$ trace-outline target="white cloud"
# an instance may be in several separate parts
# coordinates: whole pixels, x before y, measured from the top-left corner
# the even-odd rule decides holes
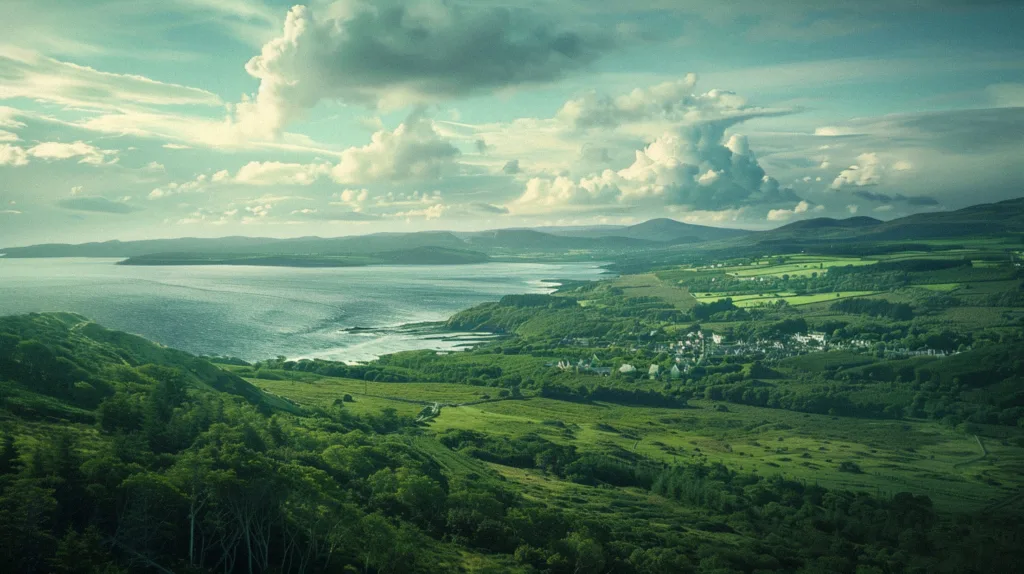
[[[94,165],[102,165],[118,162],[117,157],[107,160],[107,156],[116,156],[117,150],[104,150],[81,141],[71,143],[51,142],[41,143],[27,150],[28,155],[35,158],[46,160],[63,160],[77,157],[81,158],[78,163]]]
[[[6,144],[0,144],[0,166],[23,166],[29,164],[28,156],[24,149],[19,147]]]
[[[532,178],[527,182],[525,192],[518,198],[507,206],[510,212],[515,214],[546,213],[552,210],[570,210],[574,208],[588,209],[615,203],[621,198],[622,194],[616,183],[621,178],[610,170],[606,170],[602,175],[580,180],[578,183],[565,177],[558,177],[553,180],[538,178]]]
[[[392,132],[382,130],[374,133],[369,144],[361,147],[352,147],[342,151],[340,161],[331,171],[331,177],[337,182],[343,184],[359,184],[377,181],[394,181],[412,179],[435,179],[454,169],[454,159],[459,155],[459,150],[438,133],[431,121],[414,114]]]
[[[857,157],[857,163],[842,171],[835,179],[831,185],[831,189],[838,190],[845,186],[854,186],[858,187],[878,185],[881,181],[883,167],[876,153],[863,153]]]
[[[232,181],[241,184],[262,186],[271,185],[309,185],[313,183],[320,177],[326,175],[330,172],[330,166],[326,164],[308,164],[286,163],[272,161],[264,162],[253,161],[240,168]],[[223,177],[215,180],[222,181]]]
[[[709,121],[680,127],[657,138],[643,149],[634,152],[634,163],[616,172],[606,168],[600,175],[583,178],[576,183],[563,176],[555,179],[531,179],[524,194],[507,206],[513,213],[551,209],[618,205],[631,208],[642,207],[685,206],[692,210],[717,211],[749,204],[774,204],[800,200],[791,190],[781,188],[778,181],[766,175],[753,154],[745,137],[736,133],[725,139],[725,130],[731,121]]]
[[[427,220],[439,219],[451,208],[443,203],[438,203],[421,209],[416,209],[405,211],[395,212],[387,215],[390,217],[403,218],[416,218],[421,217]]]
[[[346,189],[333,195],[338,200],[331,203],[337,205],[344,205],[349,207],[356,211],[361,211],[369,199],[368,189],[363,189]]]
[[[20,138],[15,133],[8,131],[4,130],[0,130],[0,142],[10,142],[19,141]]]
[[[898,160],[887,167],[877,153],[861,153],[857,158],[857,163],[844,170],[835,178],[830,187],[834,190],[839,190],[848,186],[859,187],[874,186],[882,183],[883,177],[887,172],[905,172],[913,169],[913,164],[906,160]]]
[[[113,110],[127,104],[162,105],[202,105],[213,106],[222,104],[219,97],[212,93],[196,88],[160,82],[139,75],[109,73],[47,57],[36,52],[7,45],[0,45],[0,77],[4,78],[0,86],[0,99],[24,98],[83,108]]]
[[[815,136],[826,137],[839,137],[844,136],[857,135],[861,132],[849,126],[823,126],[815,129],[814,134]]]
[[[767,215],[767,220],[772,221],[786,221],[800,214],[806,213],[812,210],[820,212],[824,210],[824,206],[819,205],[812,208],[807,201],[801,201],[791,209],[774,209],[769,211]]]

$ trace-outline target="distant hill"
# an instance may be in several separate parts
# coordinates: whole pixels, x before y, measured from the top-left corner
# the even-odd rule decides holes
[[[704,241],[740,236],[750,233],[748,230],[714,227],[690,224],[666,218],[659,218],[628,226],[567,227],[563,228],[556,227],[542,228],[546,233],[574,237],[621,237],[655,242]]]
[[[989,204],[976,205],[955,211],[924,213],[887,221],[862,216],[843,219],[819,218],[797,221],[765,232],[694,225],[666,218],[654,219],[630,226],[607,226],[512,228],[473,232],[430,231],[411,233],[387,233],[329,238],[309,237],[282,239],[254,237],[190,238],[78,244],[48,244],[0,249],[0,254],[10,258],[47,257],[96,257],[133,258],[132,263],[159,264],[186,264],[187,259],[206,264],[235,264],[244,259],[247,264],[321,266],[466,262],[480,262],[485,257],[509,257],[523,259],[581,258],[591,260],[621,260],[642,255],[642,261],[668,264],[684,253],[736,250],[800,250],[827,242],[831,245],[851,245],[862,242],[909,241],[1024,232],[1024,198]],[[189,256],[169,258],[167,254]]]
[[[538,253],[550,257],[570,252],[591,253],[596,257],[609,257],[619,253],[653,249],[681,243],[691,243],[745,235],[748,231],[692,225],[668,219],[656,219],[632,226],[554,227],[539,229],[503,229],[475,232],[430,231],[410,233],[379,233],[367,235],[324,238],[314,236],[284,239],[254,237],[190,238],[134,241],[114,241],[77,244],[47,244],[0,249],[0,253],[9,258],[61,257],[93,257],[130,258],[129,264],[233,264],[323,266],[362,265],[384,262],[399,264],[441,263],[454,261],[479,262],[488,256],[527,256]],[[428,250],[402,255],[411,250]]]

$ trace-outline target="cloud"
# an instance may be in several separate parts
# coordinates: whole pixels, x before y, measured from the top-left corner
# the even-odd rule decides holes
[[[807,213],[810,211],[820,212],[825,210],[823,205],[818,205],[813,207],[806,201],[801,201],[791,209],[774,209],[769,211],[767,215],[767,220],[772,221],[786,221],[800,214]]]
[[[337,205],[349,206],[353,211],[361,211],[369,199],[369,193],[367,189],[346,189],[333,195],[337,201],[331,203]]]
[[[161,187],[153,189],[148,196],[151,200],[187,193],[203,193],[211,184],[226,181],[229,177],[229,172],[226,170],[221,170],[210,176],[206,174],[199,174],[195,179],[183,183],[171,182]]]
[[[501,170],[503,174],[510,175],[514,175],[520,172],[520,167],[518,159],[513,159],[507,161],[503,166]]]
[[[854,190],[853,195],[867,201],[891,203],[898,202],[902,202],[912,206],[936,206],[941,203],[934,198],[926,196],[914,196],[910,197],[900,194],[892,194],[878,193],[866,190]]]
[[[521,196],[507,206],[510,212],[515,214],[546,212],[554,209],[559,210],[588,209],[617,203],[623,194],[616,183],[618,176],[609,169],[602,176],[581,179],[577,182],[566,177],[561,176],[554,179],[532,178],[527,182],[525,191]]]
[[[700,119],[664,133],[642,149],[634,152],[635,158],[631,165],[616,172],[606,168],[600,175],[580,179],[578,183],[561,176],[554,180],[535,178],[530,180],[523,195],[509,205],[511,211],[523,213],[562,207],[608,205],[633,207],[684,206],[691,210],[716,211],[734,208],[744,205],[769,205],[801,200],[791,189],[781,187],[779,182],[765,173],[750,148],[746,137],[735,133],[726,139],[726,129],[750,116],[717,116],[713,114],[695,114]]]
[[[15,133],[4,130],[0,130],[0,142],[9,142],[18,141],[20,138]]]
[[[330,210],[323,210],[316,208],[306,208],[291,211],[291,216],[301,219],[324,221],[375,221],[380,219],[380,216],[354,211]]]
[[[392,132],[382,130],[374,133],[369,144],[361,147],[352,147],[342,151],[340,161],[331,171],[331,177],[337,182],[343,184],[358,184],[377,181],[395,181],[413,179],[436,179],[452,169],[459,150],[437,133],[432,121],[414,113]]]
[[[903,172],[913,169],[913,165],[909,161],[899,160],[888,166],[883,163],[876,152],[860,154],[857,158],[857,163],[840,172],[831,185],[831,189],[836,190],[851,186],[856,187],[876,186],[882,183],[883,175],[889,171]]]
[[[848,126],[823,126],[815,129],[814,134],[815,136],[824,137],[838,137],[860,135],[860,132],[852,127]]]
[[[0,44],[0,99],[24,98],[55,103],[60,105],[94,109],[114,110],[126,104],[137,104],[167,106],[174,105],[195,105],[214,106],[222,104],[219,97],[204,90],[180,85],[164,83],[137,75],[102,72],[92,68],[50,58],[30,50]]]
[[[386,214],[388,217],[403,218],[422,218],[426,220],[439,219],[451,208],[449,206],[441,203],[437,203],[421,209],[414,209],[406,211],[402,211]]]
[[[698,78],[691,72],[682,78],[643,88],[636,88],[629,92],[614,97],[591,92],[580,97],[568,100],[555,115],[555,119],[575,130],[585,130],[595,128],[613,129],[625,124],[641,122],[654,122],[663,127],[667,123],[692,123],[731,119],[733,123],[752,118],[791,113],[789,109],[771,109],[749,106],[744,98],[730,91],[714,89],[702,94],[692,93]]]
[[[863,153],[857,157],[857,163],[844,170],[836,177],[831,185],[831,189],[838,190],[845,186],[857,186],[857,187],[878,185],[881,181],[881,174],[883,167],[876,153]]]
[[[191,147],[187,145],[181,144],[171,143],[167,143],[162,146],[164,149],[179,150],[191,149]]]
[[[1024,107],[1024,83],[1002,83],[986,86],[985,92],[996,107]]]
[[[59,206],[65,209],[78,211],[95,212],[115,214],[128,214],[139,210],[130,205],[120,202],[111,201],[103,197],[96,196],[90,197],[85,197],[79,196],[62,200],[58,202]]]
[[[479,202],[474,202],[467,205],[469,210],[479,213],[487,214],[504,215],[509,213],[509,209],[503,206],[499,206],[487,203]]]
[[[232,180],[234,183],[263,186],[272,185],[310,185],[322,176],[329,174],[331,167],[327,164],[309,164],[285,163],[273,161],[264,162],[252,161],[240,168]]]
[[[117,150],[104,150],[81,141],[71,143],[51,142],[41,143],[27,150],[29,156],[45,160],[62,160],[80,157],[79,164],[102,165],[118,162],[118,157],[108,160],[106,156],[116,156]]]
[[[523,9],[434,0],[407,3],[396,0],[342,0],[324,7],[294,6],[287,15],[282,34],[264,45],[260,53],[246,64],[246,72],[261,81],[256,95],[236,105],[236,122],[248,133],[274,134],[323,99],[382,107],[439,101],[518,85],[550,82],[591,63],[612,46],[610,36],[591,30],[575,29]]]
[[[23,166],[29,164],[28,156],[24,149],[19,147],[6,144],[0,144],[0,166]]]
[[[577,129],[584,129],[592,127],[616,127],[622,123],[660,117],[673,117],[685,112],[693,89],[696,84],[696,75],[691,73],[678,80],[665,82],[648,88],[637,88],[626,94],[616,97],[612,97],[591,92],[583,96],[567,101],[556,114],[556,118]]]

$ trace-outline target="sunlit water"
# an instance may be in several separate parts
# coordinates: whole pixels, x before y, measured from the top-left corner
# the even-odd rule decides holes
[[[162,344],[198,354],[221,354],[255,360],[282,355],[292,358],[315,357],[349,361],[368,360],[385,353],[413,349],[452,349],[467,342],[398,327],[404,324],[445,320],[459,310],[512,293],[541,293],[551,291],[553,279],[596,279],[602,272],[593,264],[549,264],[497,263],[451,266],[385,266],[321,269],[227,266],[187,266],[155,267],[114,265],[115,259],[0,259],[0,315],[49,311],[78,312],[108,327],[138,334]]]

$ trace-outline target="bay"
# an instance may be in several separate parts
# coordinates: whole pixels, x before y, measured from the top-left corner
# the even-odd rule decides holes
[[[0,315],[56,311],[77,312],[110,328],[134,333],[164,345],[197,354],[235,356],[251,361],[279,356],[354,361],[369,360],[386,353],[420,348],[450,350],[479,339],[478,335],[449,337],[401,327],[413,323],[443,321],[457,311],[512,293],[549,293],[555,286],[554,279],[598,279],[603,272],[595,263],[542,264],[526,263],[495,263],[437,266],[381,266],[313,269],[305,268],[225,266],[118,266],[115,259],[54,258],[50,259],[0,259]]]

